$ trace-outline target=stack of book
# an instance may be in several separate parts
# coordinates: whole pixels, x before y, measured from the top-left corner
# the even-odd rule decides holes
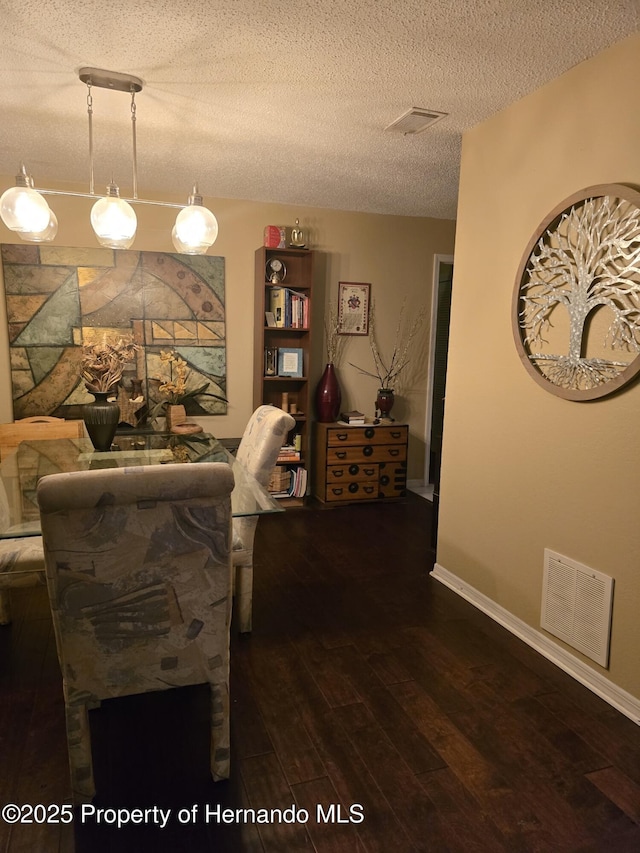
[[[304,497],[307,490],[307,470],[303,467],[297,467],[292,473],[291,485],[289,492],[289,496],[294,497]]]
[[[291,487],[292,471],[284,467],[276,466],[271,475],[268,485],[269,493],[288,494],[289,488]]]
[[[304,294],[282,287],[271,287],[270,292],[270,309],[274,316],[277,327],[295,328],[304,329],[308,328],[308,297]]]
[[[365,415],[357,410],[352,410],[354,411],[342,412],[340,415],[340,420],[345,423],[351,425],[364,425],[366,421],[365,420]]]
[[[289,445],[283,445],[275,464],[286,464],[300,461],[301,457],[300,450],[297,450],[293,444]]]
[[[307,470],[301,466],[291,470],[283,471],[281,475],[277,475],[277,479],[272,478],[269,484],[269,490],[273,498],[305,497],[307,489]],[[278,482],[282,483],[282,488],[278,489],[271,487],[272,481],[274,485]]]

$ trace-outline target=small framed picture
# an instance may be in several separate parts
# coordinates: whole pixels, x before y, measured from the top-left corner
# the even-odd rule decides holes
[[[278,350],[278,375],[285,377],[303,377],[303,348],[286,348],[280,347]]]
[[[265,311],[265,318],[266,326],[270,328],[276,327],[276,321],[275,314],[271,311]]]
[[[369,310],[371,285],[369,283],[339,282],[338,303],[338,335],[369,335]]]

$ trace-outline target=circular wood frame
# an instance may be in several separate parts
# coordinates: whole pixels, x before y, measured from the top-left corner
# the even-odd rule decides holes
[[[640,371],[640,353],[610,379],[600,379],[591,387],[573,387],[554,381],[540,369],[527,341],[521,318],[526,299],[533,303],[534,298],[523,296],[532,281],[529,273],[531,264],[536,262],[536,254],[545,244],[545,237],[554,236],[554,229],[573,213],[574,208],[584,207],[583,203],[590,199],[604,199],[608,197],[617,201],[613,213],[621,208],[620,202],[625,202],[624,211],[628,211],[633,207],[637,208],[640,216],[640,193],[626,186],[618,184],[604,184],[589,187],[570,196],[550,212],[540,224],[528,243],[518,268],[512,303],[512,327],[517,350],[524,367],[532,378],[547,391],[565,399],[575,401],[587,401],[601,398],[618,391],[636,378]],[[639,320],[634,326],[640,326],[640,257],[627,268],[631,274],[627,282],[632,281],[631,296],[627,295]],[[640,254],[640,226],[634,230],[631,244],[636,255]],[[542,356],[537,361],[549,359],[569,361],[571,356]],[[588,308],[583,312],[584,304],[579,306],[580,314],[584,313],[583,324],[593,308]],[[565,287],[563,302],[572,302]],[[640,328],[635,339],[640,342]],[[593,305],[602,305],[601,301],[595,301]],[[585,359],[578,359],[585,364],[589,362]],[[571,254],[563,253],[566,258]],[[569,312],[573,309],[570,303]]]

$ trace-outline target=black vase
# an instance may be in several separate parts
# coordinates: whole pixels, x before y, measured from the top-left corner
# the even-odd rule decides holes
[[[83,417],[88,434],[96,451],[109,451],[120,419],[120,410],[118,404],[107,399],[109,392],[92,392],[95,398],[94,402],[83,406]]]

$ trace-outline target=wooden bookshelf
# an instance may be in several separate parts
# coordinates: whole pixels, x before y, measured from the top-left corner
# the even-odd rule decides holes
[[[262,404],[271,404],[288,410],[297,421],[287,440],[287,444],[300,446],[300,459],[283,461],[282,466],[295,476],[297,467],[311,471],[311,447],[310,434],[313,402],[310,391],[311,317],[314,271],[314,251],[301,249],[274,249],[262,247],[255,252],[254,382],[253,389],[254,408]],[[267,314],[274,306],[274,291],[280,289],[288,291],[279,302],[281,309],[277,326],[267,325]],[[275,259],[281,261],[287,271],[281,281],[269,281],[266,264]],[[293,497],[280,498],[286,506],[302,505],[305,500],[304,494]],[[275,371],[267,375],[266,350],[277,351],[276,362],[268,367]],[[288,372],[299,375],[281,375]]]

